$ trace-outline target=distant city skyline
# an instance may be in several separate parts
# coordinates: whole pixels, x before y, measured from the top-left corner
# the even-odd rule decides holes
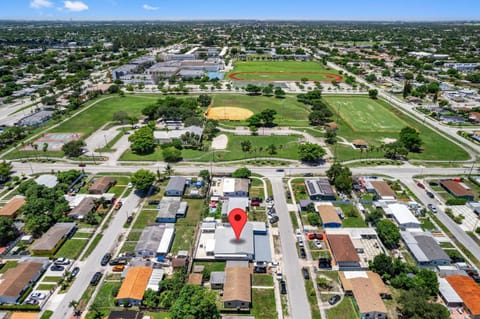
[[[305,0],[287,1],[259,0],[229,1],[222,0],[202,1],[184,0],[180,3],[175,1],[152,0],[16,0],[14,1],[2,1],[0,19],[49,20],[187,20],[218,20],[241,19],[276,20],[329,20],[400,21],[434,21],[457,20],[480,20],[480,1],[472,0],[405,0],[392,2],[373,0],[313,1]]]

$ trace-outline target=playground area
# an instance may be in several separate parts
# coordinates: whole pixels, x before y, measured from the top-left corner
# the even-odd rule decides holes
[[[24,147],[23,150],[30,151],[34,150],[34,145],[38,146],[37,150],[42,150],[45,144],[49,144],[48,145],[47,151],[61,151],[63,145],[68,142],[80,139],[83,135],[83,133],[47,133],[42,137],[36,140],[31,144]]]
[[[250,117],[254,114],[252,111],[244,108],[236,107],[223,106],[210,108],[206,111],[206,117],[210,119],[221,120],[239,121],[248,119]]]

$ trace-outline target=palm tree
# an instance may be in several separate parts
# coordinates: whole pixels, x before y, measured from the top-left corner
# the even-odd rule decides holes
[[[170,164],[167,164],[165,168],[165,174],[168,178],[169,177],[172,175],[173,175],[174,171],[172,167],[171,168]]]

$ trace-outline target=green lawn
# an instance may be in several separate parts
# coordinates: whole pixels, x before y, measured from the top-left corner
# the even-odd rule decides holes
[[[235,76],[240,79],[262,81],[299,81],[303,78],[307,78],[309,80],[317,80],[321,81],[328,80],[324,73],[337,74],[339,73],[335,70],[327,70],[322,64],[315,62],[284,61],[262,62],[247,62],[237,61],[234,65],[234,70],[227,75],[235,74],[239,72],[246,72],[248,73],[238,74]]]
[[[0,274],[6,273],[5,272],[9,269],[14,268],[18,265],[18,261],[7,261],[4,266],[0,269]]]
[[[309,108],[302,103],[298,103],[295,96],[288,96],[282,99],[278,99],[273,97],[241,95],[237,94],[218,94],[213,97],[212,107],[237,107],[249,109],[254,113],[258,113],[266,109],[274,109],[277,113],[275,123],[281,126],[308,126],[308,120]],[[246,125],[246,121],[233,121],[229,124],[240,125]]]
[[[273,276],[268,274],[262,274],[254,273],[253,276],[253,281],[252,285],[255,286],[263,286],[272,287],[274,284],[273,280]]]
[[[146,312],[145,315],[149,316],[154,319],[169,319],[171,318],[168,312]]]
[[[350,97],[329,97],[326,98],[329,104],[337,110],[344,121],[348,123],[354,131],[369,132],[399,132],[404,127],[408,125],[397,117],[376,100],[371,99],[367,97],[358,97],[354,98]]]
[[[76,259],[87,244],[90,241],[87,239],[72,239],[74,238],[67,240],[57,252],[55,255],[56,258],[63,257],[70,259]]]
[[[468,159],[468,154],[456,144],[447,140],[429,128],[424,126],[406,115],[383,100],[377,100],[376,104],[383,106],[383,110],[378,112],[385,115],[384,123],[390,122],[393,126],[391,131],[359,131],[355,129],[362,126],[364,124],[356,124],[356,118],[352,117],[348,119],[353,123],[349,123],[343,119],[344,113],[342,116],[333,118],[340,124],[336,135],[344,138],[350,142],[355,139],[362,139],[368,142],[370,146],[369,150],[366,152],[354,149],[350,145],[338,144],[331,147],[333,152],[337,154],[337,158],[341,161],[354,159],[383,158],[383,151],[378,151],[376,148],[385,142],[385,138],[392,139],[397,139],[400,130],[397,123],[403,123],[416,129],[420,132],[420,136],[423,142],[421,153],[409,153],[407,158],[422,160],[464,160]],[[338,102],[344,100],[350,100],[354,103],[364,103],[365,97],[353,97],[349,96],[339,97],[329,97],[323,97],[334,113],[338,112]],[[344,112],[341,105],[340,113]],[[392,119],[397,117],[397,121]]]
[[[342,227],[347,228],[351,227],[354,228],[358,228],[367,227],[367,226],[364,220],[360,217],[346,217],[342,222]]]
[[[95,248],[101,239],[102,239],[103,235],[101,234],[97,234],[93,240],[92,240],[85,253],[83,256],[82,260],[85,260]]]
[[[158,210],[142,210],[139,215],[138,215],[132,228],[135,229],[142,229],[142,230],[150,223],[154,223],[158,214]]]
[[[181,250],[185,250],[189,251],[194,241],[195,230],[197,225],[201,218],[204,202],[200,199],[184,199],[188,204],[188,208],[187,213],[185,218],[181,218],[177,219],[175,226],[175,235],[173,243],[170,251],[174,254]]]
[[[214,261],[210,262],[195,262],[194,265],[195,266],[201,265],[205,267],[206,268],[204,268],[206,272],[210,273],[213,271],[225,271],[226,262],[217,261]]]
[[[251,159],[261,157],[286,158],[291,159],[298,159],[298,136],[293,135],[285,136],[273,135],[275,136],[239,136],[231,134],[226,134],[228,137],[227,149],[223,151],[211,151],[207,152],[185,149],[182,150],[182,156],[184,160],[207,162],[211,161],[214,156],[216,162],[237,160],[244,159]],[[122,155],[120,160],[129,161],[163,161],[162,149],[158,146],[153,154],[145,155],[137,155],[128,150]],[[239,147],[240,143],[245,140],[249,140],[252,145],[252,151],[247,153],[242,152],[241,148]],[[270,155],[266,149],[270,144],[274,144],[277,149],[276,154]]]
[[[307,298],[309,302],[311,311],[312,313],[312,319],[321,319],[320,311],[318,305],[318,303],[315,291],[312,280],[308,279],[310,280],[305,280],[305,285],[307,294]]]
[[[98,306],[100,308],[111,308],[115,306],[115,297],[121,285],[121,282],[105,282],[101,288],[96,296],[94,301],[94,305]]]
[[[360,317],[359,316],[353,305],[353,297],[345,297],[338,305],[333,308],[327,310],[327,318],[330,319],[357,319]]]
[[[141,110],[145,107],[154,103],[158,98],[158,96],[153,95],[151,96],[136,96],[114,97],[100,102],[94,106],[65,122],[51,131],[52,132],[79,132],[83,133],[87,136],[94,132],[107,122],[111,121],[114,113],[120,111],[125,111],[130,116],[137,117],[141,117]]]
[[[36,290],[42,290],[49,291],[55,288],[57,286],[54,284],[39,284],[36,288]]]
[[[257,319],[272,319],[277,318],[277,315],[275,303],[274,289],[252,289],[252,303],[251,314]]]

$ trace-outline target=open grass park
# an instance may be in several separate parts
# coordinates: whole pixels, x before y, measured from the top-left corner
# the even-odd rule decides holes
[[[240,62],[236,61],[234,65],[234,70],[228,74],[228,77],[233,80],[242,81],[242,80],[249,81],[300,81],[305,78],[309,81],[317,81],[328,82],[335,81],[339,82],[342,81],[342,77],[336,70],[326,69],[322,64],[315,62],[282,61],[270,62]]]
[[[372,100],[367,97],[357,96],[329,96],[323,98],[334,113],[334,120],[340,125],[336,135],[340,137],[338,145],[331,147],[340,161],[365,158],[378,158],[383,157],[383,152],[376,149],[381,145],[396,140],[401,129],[408,125],[418,130],[423,143],[421,153],[409,153],[409,159],[424,160],[468,160],[468,154],[462,148],[438,134],[431,129],[412,119],[383,100]],[[368,151],[362,152],[342,142],[350,142],[355,139],[361,139],[367,141],[369,145]]]

